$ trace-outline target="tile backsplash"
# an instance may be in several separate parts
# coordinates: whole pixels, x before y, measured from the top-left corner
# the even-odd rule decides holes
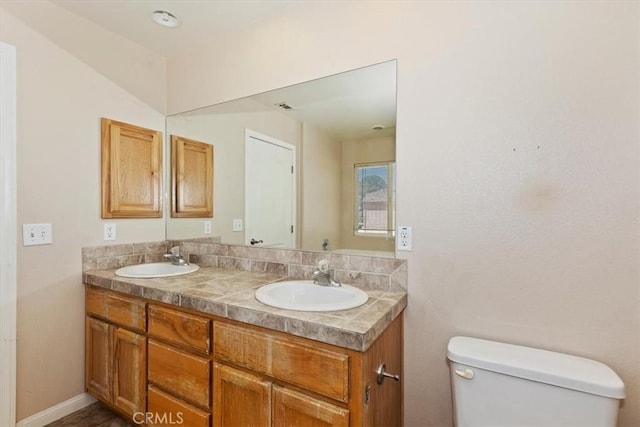
[[[162,254],[166,253],[169,246],[167,241],[155,242],[135,243],[88,247],[82,248],[82,271],[111,269],[142,263],[159,262],[165,260]]]
[[[193,240],[150,242],[114,245],[82,248],[82,271],[112,269],[134,264],[164,261],[163,255],[172,246],[180,246],[180,251],[186,259],[201,266],[207,266],[286,275],[292,278],[301,278],[310,279],[319,260],[326,259],[336,280],[368,289],[398,291],[407,291],[407,268],[406,261],[392,258],[340,254],[327,252],[252,247],[223,244],[213,239],[191,239]]]

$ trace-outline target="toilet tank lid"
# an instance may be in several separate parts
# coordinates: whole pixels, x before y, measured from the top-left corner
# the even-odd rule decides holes
[[[625,397],[623,382],[611,368],[599,362],[581,357],[538,349],[474,338],[457,336],[450,339],[448,346],[448,359],[454,362],[469,366],[539,382],[611,398],[621,399]]]

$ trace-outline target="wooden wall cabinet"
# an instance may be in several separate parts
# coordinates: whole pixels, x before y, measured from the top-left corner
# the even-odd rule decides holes
[[[144,412],[146,408],[146,336],[134,330],[144,330],[145,303],[88,288],[86,298],[87,305],[86,328],[86,362],[85,379],[87,391],[108,405],[131,417],[137,412]]]
[[[162,208],[162,132],[111,120],[102,117],[101,126],[102,218],[159,218],[163,217]]]
[[[171,135],[171,216],[179,218],[197,218],[213,216],[213,170],[214,154],[213,145],[173,135]]]

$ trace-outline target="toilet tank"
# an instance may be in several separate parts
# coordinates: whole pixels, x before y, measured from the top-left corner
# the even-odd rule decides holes
[[[611,368],[599,362],[566,354],[467,337],[454,337],[448,343],[448,357],[450,363],[455,426],[460,427],[487,426],[553,426],[558,427],[581,426],[615,427],[617,419],[619,400],[624,398],[624,384]]]

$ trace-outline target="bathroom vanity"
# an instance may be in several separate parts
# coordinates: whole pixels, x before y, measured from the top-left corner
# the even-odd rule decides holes
[[[389,377],[396,373],[402,379],[403,347],[402,311],[406,305],[406,291],[368,290],[370,300],[361,307],[337,312],[315,313],[277,309],[258,302],[254,297],[255,290],[262,285],[285,278],[282,274],[246,271],[204,266],[198,272],[180,277],[149,279],[131,279],[115,276],[113,269],[85,272],[86,300],[86,387],[88,392],[115,410],[136,422],[145,419],[149,425],[227,426],[248,425],[278,426],[309,425],[349,426],[402,425],[402,384]]]

